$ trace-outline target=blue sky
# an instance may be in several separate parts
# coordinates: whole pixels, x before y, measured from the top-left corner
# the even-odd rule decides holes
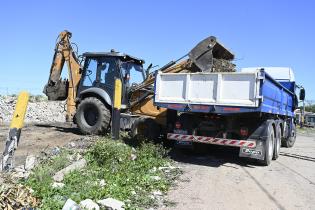
[[[47,80],[53,54],[53,50],[56,37],[62,30],[67,29],[73,33],[72,41],[78,44],[80,53],[87,51],[107,51],[113,48],[126,53],[145,59],[147,65],[151,62],[160,66],[187,53],[191,48],[201,40],[210,35],[214,35],[228,48],[233,51],[236,56],[235,62],[238,68],[254,66],[288,66],[294,69],[297,82],[305,87],[307,91],[307,99],[315,99],[315,40],[315,1],[309,0],[292,1],[288,0],[240,1],[203,1],[199,0],[173,1],[167,0],[153,1],[143,0],[135,1],[32,1],[0,1],[0,62],[0,93],[11,92],[26,89],[36,94],[40,93]]]

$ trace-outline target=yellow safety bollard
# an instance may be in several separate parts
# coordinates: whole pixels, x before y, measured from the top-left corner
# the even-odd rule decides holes
[[[3,153],[2,160],[2,167],[1,165],[2,170],[9,170],[13,168],[13,160],[14,152],[19,142],[21,131],[22,128],[24,124],[24,119],[26,114],[28,102],[29,100],[29,93],[24,91],[19,94],[16,105],[12,120],[11,121],[9,133],[8,137],[6,141],[5,149]]]
[[[114,100],[112,114],[112,124],[111,128],[112,132],[112,138],[115,139],[119,139],[120,123],[120,114],[122,95],[122,84],[120,79],[115,79],[114,94]]]
[[[122,84],[120,79],[116,79],[115,82],[114,97],[114,108],[121,110],[119,109],[121,109],[121,105],[122,91]]]
[[[19,94],[15,109],[12,120],[10,125],[10,129],[15,129],[13,128],[20,129],[22,128],[24,124],[24,120],[27,109],[27,107],[29,99],[29,93],[24,91]]]

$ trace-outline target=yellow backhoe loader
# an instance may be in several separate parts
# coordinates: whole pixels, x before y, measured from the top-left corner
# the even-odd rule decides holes
[[[155,139],[160,135],[162,129],[166,128],[167,110],[153,106],[153,85],[155,72],[150,72],[152,65],[151,63],[147,69],[143,68],[144,60],[125,54],[119,53],[114,50],[107,52],[86,52],[82,56],[78,56],[75,45],[70,41],[72,34],[68,31],[62,31],[58,37],[49,76],[48,82],[45,86],[44,91],[49,100],[67,100],[67,110],[66,121],[76,123],[81,132],[85,134],[102,134],[108,131],[110,126],[113,100],[114,82],[117,78],[121,80],[122,84],[122,99],[121,129],[130,131],[134,135],[141,134],[148,138]],[[218,42],[215,37],[211,36],[202,41],[186,55],[176,61],[172,61],[156,71],[160,71],[174,73],[185,71],[195,72],[196,71],[234,71],[235,66],[230,61],[234,59],[234,55]],[[67,63],[68,71],[68,78],[62,80],[61,75],[65,61]]]

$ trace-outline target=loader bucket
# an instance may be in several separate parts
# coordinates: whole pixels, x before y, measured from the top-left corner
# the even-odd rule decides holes
[[[217,59],[221,59],[228,60],[230,61],[234,59],[234,54],[227,49],[221,44],[217,41],[216,37],[212,36],[210,36],[197,44],[188,54],[191,61],[203,72],[211,71],[213,64],[213,58]]]

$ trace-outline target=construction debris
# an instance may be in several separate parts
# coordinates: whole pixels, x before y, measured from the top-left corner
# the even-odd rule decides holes
[[[17,209],[21,209],[23,208],[25,209],[38,207],[39,203],[40,205],[40,200],[33,196],[32,194],[33,190],[28,187],[24,186],[23,185],[14,183],[9,177],[5,177],[0,187],[0,209],[9,210]]]
[[[63,210],[71,210],[69,209],[74,210],[79,210],[81,209],[77,203],[71,199],[68,199],[64,205],[62,209]]]
[[[91,210],[98,210],[100,209],[99,205],[90,199],[87,199],[80,202],[80,207],[84,208],[82,209]]]
[[[111,210],[124,210],[124,204],[125,206],[124,202],[111,198],[106,198],[108,199],[105,199],[97,201],[97,203],[101,205],[101,207],[104,207]]]
[[[36,159],[35,155],[30,155],[26,157],[25,166],[24,165],[25,170],[30,171],[28,170],[32,170],[35,166],[36,164]]]
[[[236,65],[230,61],[228,60],[223,59],[219,59],[213,58],[213,63],[212,72],[235,72],[236,70]]]
[[[81,169],[86,166],[87,163],[85,159],[80,159],[82,160],[79,160],[75,162],[63,169],[57,172],[53,177],[54,181],[59,182],[63,181],[65,175],[71,172],[72,171]]]
[[[30,171],[27,171],[24,167],[24,165],[20,165],[20,166],[15,167],[12,172],[11,174],[11,178],[15,180],[22,179],[27,179],[29,177],[30,173]]]
[[[25,118],[25,122],[28,123],[34,122],[38,123],[57,122],[65,122],[65,101],[58,101],[36,100],[30,100],[26,114]],[[16,105],[17,97],[15,96],[0,96],[0,115],[1,123],[9,123],[13,114],[15,105]]]

